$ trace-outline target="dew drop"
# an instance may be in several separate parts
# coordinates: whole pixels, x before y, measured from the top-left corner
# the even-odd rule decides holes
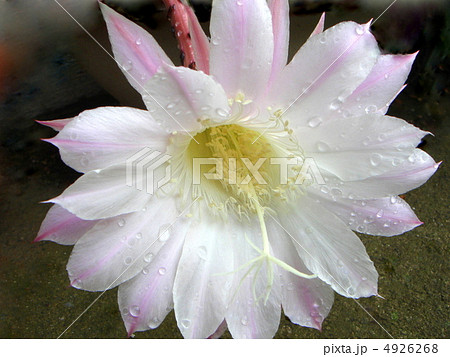
[[[338,196],[336,197],[342,196],[342,192],[341,190],[337,188],[333,188],[332,190],[331,188],[331,194],[334,196]]]
[[[365,112],[368,114],[375,113],[377,110],[377,106],[373,105],[370,105],[365,108]]]
[[[149,273],[149,269],[146,267],[142,269],[142,274],[147,275]]]
[[[128,315],[129,311],[128,308],[123,308],[121,311],[122,314],[124,315]]]
[[[142,238],[142,233],[137,233],[136,235],[136,239],[138,239],[138,240]]]
[[[391,196],[390,198],[390,202],[391,204],[395,204],[397,202],[397,198],[395,196]]]
[[[135,41],[136,45],[138,45],[138,46],[142,44],[142,40],[143,39],[139,38]]]
[[[364,225],[360,225],[357,227],[357,231],[362,232],[366,231],[365,230],[365,226]]]
[[[355,290],[351,287],[350,286],[347,290],[347,293],[352,296],[355,294]]]
[[[338,98],[337,98],[331,102],[329,108],[334,111],[339,109],[341,107],[342,103],[342,101]]]
[[[320,191],[323,193],[328,194],[329,192],[329,188],[326,186],[321,186]]]
[[[370,160],[371,165],[374,166],[378,166],[381,162],[382,160],[382,156],[380,154],[374,153],[376,154],[371,155]]]
[[[150,263],[153,259],[154,255],[151,253],[147,253],[144,258],[144,261],[148,263]]]
[[[130,265],[132,262],[132,258],[130,257],[126,257],[124,260],[125,265]]]
[[[316,145],[318,151],[321,152],[325,152],[330,150],[330,148],[328,144],[322,141],[318,141]]]
[[[120,219],[117,224],[118,224],[119,227],[123,227],[125,225],[126,221],[124,219]]]
[[[130,71],[133,67],[133,65],[131,61],[129,59],[128,61],[124,63],[122,67],[123,67],[123,70],[128,71]]]
[[[83,156],[80,160],[80,164],[84,167],[87,167],[89,164],[89,159],[87,157]]]
[[[244,316],[241,320],[241,324],[245,326],[247,326],[248,322],[248,318]]]
[[[159,268],[158,272],[160,275],[164,275],[166,272],[166,268],[162,267],[160,268]]]
[[[191,321],[187,319],[183,319],[181,322],[182,326],[185,328],[189,328],[191,323]]]
[[[199,248],[198,246],[197,253],[198,255],[201,259],[206,260],[207,256],[207,248],[204,246],[200,246]]]
[[[363,35],[365,31],[363,26],[362,25],[358,25],[355,29],[356,34],[359,35]]]
[[[368,216],[364,219],[364,223],[367,224],[373,223],[375,221],[374,217],[369,215],[370,216]]]
[[[170,103],[166,105],[166,109],[170,109],[174,108],[175,104],[176,103]]]
[[[169,231],[170,225],[166,224],[160,227],[158,235],[158,239],[160,242],[164,242],[168,240],[170,237],[170,229]]]
[[[202,111],[207,111],[211,109],[211,107],[207,105],[203,106],[199,109]]]
[[[356,213],[355,212],[352,212],[351,211],[350,216],[355,217],[356,215]]]
[[[325,44],[326,42],[326,37],[325,36],[321,36],[319,40],[319,41],[321,44]]]
[[[382,217],[384,213],[383,209],[381,209],[376,213],[376,217],[379,218],[381,218]]]
[[[294,289],[295,288],[293,283],[291,281],[289,284],[288,282],[286,289],[289,291],[293,291]]]
[[[136,317],[138,317],[140,314],[140,307],[136,305],[132,305],[134,306],[131,306],[129,311],[131,316]]]
[[[227,111],[221,108],[217,108],[219,109],[216,109],[216,113],[221,117],[226,117],[228,115]]]
[[[204,92],[203,91],[202,89],[196,89],[195,92],[196,94],[200,94]]]
[[[311,118],[310,118],[308,122],[308,125],[312,128],[318,127],[322,122],[323,121],[321,117],[319,116],[315,116]]]

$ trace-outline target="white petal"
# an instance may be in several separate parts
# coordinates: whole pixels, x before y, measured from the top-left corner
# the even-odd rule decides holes
[[[88,110],[83,112],[64,127],[60,133],[52,139],[46,140],[59,148],[62,159],[69,166],[80,172],[86,172],[91,170],[100,169],[116,164],[123,163],[129,158],[144,148],[165,152],[168,141],[168,134],[155,122],[147,111],[124,107],[101,107],[92,110]]]
[[[268,2],[272,17],[273,34],[274,44],[274,50],[271,77],[271,82],[287,64],[289,43],[289,0],[271,0]]]
[[[339,118],[325,122],[316,127],[306,127],[300,128],[296,131],[298,140],[307,157],[313,157],[318,167],[334,174],[343,180],[361,180],[373,176],[382,174],[393,169],[393,163],[399,164],[404,161],[413,153],[414,149],[420,142],[423,136],[428,134],[401,119],[377,114],[371,114],[358,117]]]
[[[232,278],[232,274],[226,274],[233,270],[233,253],[229,246],[232,238],[228,228],[234,223],[225,224],[217,217],[209,216],[208,212],[204,211],[200,222],[192,223],[187,235],[176,275],[174,287],[174,306],[178,327],[185,338],[206,338],[215,332],[224,319]]]
[[[331,285],[335,291],[342,295],[355,298],[372,296],[377,294],[377,284],[378,274],[363,245],[360,240],[341,220],[306,196],[304,196],[295,203],[295,207],[292,203],[288,210],[279,211],[279,220],[282,226],[291,237],[298,253],[308,269],[317,275],[322,280]]]
[[[152,36],[142,28],[113,10],[104,4],[99,2],[106,23],[115,59],[130,83],[141,95],[145,94],[144,84],[151,78],[158,68],[164,63],[169,64],[173,64]]]
[[[234,276],[234,283],[231,289],[231,294],[232,298],[226,314],[226,321],[230,332],[234,338],[272,338],[278,329],[280,320],[281,310],[280,283],[277,274],[277,267],[272,265],[274,273],[274,281],[267,302],[264,301],[267,290],[268,280],[268,268],[265,261],[258,271],[255,265],[250,274],[247,274],[253,266],[242,267],[260,254],[247,242],[247,238],[256,246],[261,246],[258,222],[252,221],[247,228],[243,227],[232,243],[235,257],[234,267],[235,271]]]
[[[310,37],[321,33],[324,31],[325,20],[325,16],[326,14],[324,11],[321,16],[316,26],[310,36]]]
[[[320,201],[320,204],[336,215],[353,230],[361,233],[385,236],[391,236],[401,234],[414,228],[422,224],[410,207],[405,201],[398,197],[393,196],[383,198],[364,200],[357,200],[342,197],[342,191],[337,189],[333,190],[324,190],[326,193],[316,189],[313,193],[312,187],[307,191],[310,196]]]
[[[342,107],[342,111],[346,111],[347,115],[361,115],[366,113],[366,111],[378,111],[385,115],[390,103],[401,89],[406,80],[417,53],[407,55],[385,55],[379,56],[377,61],[370,74],[350,96],[345,101]]]
[[[223,89],[212,77],[207,75],[202,72],[183,67],[163,66],[152,78],[146,85],[147,92],[143,97],[145,103],[150,113],[165,127],[170,131],[178,131],[193,132],[198,131],[203,127],[198,119],[208,119],[219,122],[223,121],[228,117],[229,111],[228,99]]]
[[[288,119],[294,127],[298,125],[306,125],[311,118],[319,117],[325,120],[332,115],[339,109],[346,97],[350,95],[367,76],[370,72],[379,55],[379,51],[376,41],[370,32],[367,25],[361,25],[351,22],[343,22],[323,32],[311,37],[300,49],[289,64],[281,73],[277,81],[273,84],[269,96],[269,103],[275,109],[285,109],[283,119]]]
[[[293,323],[308,327],[312,327],[320,330],[323,322],[331,309],[334,299],[334,292],[330,286],[318,278],[312,279],[307,279],[301,278],[279,267],[278,268],[281,278],[281,295],[283,311]],[[311,274],[299,257],[296,251],[291,238],[287,235],[285,231],[269,218],[268,227],[268,233],[275,256],[300,272],[307,274]]]
[[[327,191],[341,191],[343,197],[360,200],[364,199],[383,198],[387,196],[403,194],[422,185],[432,176],[439,166],[427,153],[419,149],[415,149],[409,157],[402,162],[392,161],[392,169],[380,175],[370,177],[363,180],[351,181],[343,181],[334,175],[324,170],[319,170],[327,185],[321,185],[316,189]]]
[[[176,220],[177,212],[174,201],[171,197],[159,198],[155,197],[149,205],[146,211],[142,211],[103,220],[96,225],[76,243],[68,263],[67,268],[72,285],[83,290],[98,291],[112,288],[133,277],[140,272],[157,253],[170,237],[171,230],[170,225]]]
[[[152,198],[152,188],[147,187],[153,183],[151,172],[151,167],[138,168],[127,175],[127,164],[121,165],[114,165],[102,170],[91,171],[85,174],[69,187],[59,196],[48,201],[59,204],[59,205],[83,219],[89,220],[113,217],[118,215],[142,210]],[[165,176],[160,172],[165,172],[165,163],[153,170],[154,179]],[[137,182],[128,182],[128,179],[134,175]],[[144,159],[136,162],[144,163]]]
[[[243,92],[247,99],[255,99],[265,91],[271,71],[273,55],[273,39],[271,14],[265,0],[226,0],[222,1],[215,1],[212,9],[210,30],[211,34],[210,65],[210,73],[221,83],[229,97],[234,97],[239,92]]]
[[[34,241],[37,242],[44,240],[54,241],[55,242],[64,245],[73,245],[88,231],[99,221],[93,220],[86,221],[81,219],[58,205],[53,205],[50,209],[41,225],[40,229],[36,238]]]
[[[180,218],[175,224],[170,232],[170,238],[153,259],[137,276],[120,285],[118,293],[118,300],[121,313],[129,335],[136,331],[143,331],[158,327],[173,307],[173,287],[175,276],[183,245],[188,222],[182,222],[183,218]]]

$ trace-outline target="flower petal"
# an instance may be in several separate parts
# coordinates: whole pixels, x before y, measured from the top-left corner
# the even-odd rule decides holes
[[[83,220],[58,205],[53,205],[48,212],[41,226],[37,236],[34,241],[35,242],[46,240],[55,242],[64,245],[73,245],[88,231],[99,221],[95,220],[88,220],[90,221]]]
[[[228,274],[233,268],[233,258],[232,251],[229,247],[231,234],[227,233],[233,225],[227,225],[217,217],[213,217],[205,210],[202,215],[202,222],[192,223],[187,235],[176,275],[174,287],[174,306],[178,327],[185,338],[206,338],[215,332],[224,319],[232,279],[232,275]]]
[[[281,295],[283,311],[289,318],[292,322],[303,326],[315,328],[320,330],[323,321],[327,316],[332,306],[334,299],[334,292],[329,285],[318,279],[307,279],[301,278],[281,268],[278,269],[281,279]],[[291,239],[275,222],[271,222],[269,217],[268,230],[269,237],[276,257],[302,273],[311,274],[299,257],[294,247]]]
[[[230,332],[233,338],[272,338],[278,329],[281,312],[280,282],[276,275],[277,267],[270,263],[275,272],[275,277],[267,301],[264,301],[268,286],[268,267],[266,262],[262,262],[260,267],[254,265],[243,268],[247,263],[259,255],[255,249],[246,241],[249,240],[256,246],[260,246],[259,226],[257,222],[250,222],[236,237],[232,243],[233,247],[235,261],[234,266],[235,271],[234,276],[234,281],[231,291],[231,300],[226,313],[226,321]],[[252,269],[250,273],[248,269]]]
[[[84,172],[105,168],[111,165],[123,163],[144,148],[149,148],[156,151],[165,152],[168,142],[168,134],[155,122],[147,111],[124,107],[102,107],[85,111],[75,118],[54,138],[46,140],[59,148],[62,159],[69,166],[80,172]]]
[[[142,271],[133,278],[119,286],[118,297],[119,307],[126,327],[129,335],[137,331],[142,331],[157,328],[167,315],[173,309],[173,286],[179,260],[180,259],[186,231],[187,223],[180,220],[187,220],[184,218],[180,218],[173,227],[168,241],[148,265],[143,268]]]
[[[359,86],[345,101],[342,107],[342,111],[347,113],[347,115],[362,115],[368,112],[378,111],[384,115],[387,111],[389,104],[401,89],[407,78],[417,54],[417,52],[409,55],[383,55],[379,57],[372,70],[368,76]]]
[[[268,4],[272,17],[274,49],[272,65],[271,80],[273,80],[287,64],[289,43],[289,0],[269,0]]]
[[[353,230],[361,233],[385,236],[391,236],[401,234],[423,224],[405,201],[398,197],[393,196],[389,197],[367,200],[355,200],[341,197],[343,191],[337,190],[326,190],[327,194],[321,191],[309,189],[307,193],[317,200],[327,209],[336,215]]]
[[[196,65],[197,70],[200,70],[209,75],[209,60],[210,56],[209,51],[209,41],[200,24],[194,12],[191,7],[185,6],[186,11],[188,18],[189,27],[189,31],[192,43]]]
[[[141,95],[145,93],[144,85],[156,72],[162,63],[173,64],[152,36],[147,31],[113,10],[106,5],[100,2],[100,7],[107,26],[114,56],[116,61],[130,83]]]
[[[268,103],[275,109],[284,109],[283,119],[288,119],[294,127],[305,125],[315,116],[325,120],[332,115],[339,109],[346,97],[350,95],[369,74],[379,55],[377,42],[369,30],[369,24],[361,25],[351,22],[343,22],[321,33],[309,38],[281,73],[278,79],[272,86],[268,96]]]
[[[331,285],[334,290],[343,296],[355,298],[372,296],[377,294],[377,284],[378,274],[363,245],[360,240],[341,220],[324,208],[305,195],[295,205],[291,204],[289,210],[278,210],[281,225],[291,237],[296,250],[308,269],[315,274],[322,280]]]
[[[334,175],[322,170],[320,172],[327,185],[321,185],[317,190],[328,191],[342,192],[342,197],[361,200],[365,199],[382,198],[392,195],[397,195],[405,193],[424,184],[434,173],[439,166],[427,153],[419,149],[415,149],[407,159],[399,163],[393,161],[392,169],[380,175],[369,177],[363,180],[351,181],[343,181]]]
[[[266,0],[224,0],[215,2],[212,9],[210,30],[211,34],[210,63],[210,73],[221,83],[229,97],[235,97],[238,92],[244,93],[247,99],[255,100],[265,91],[271,71],[273,56],[273,37],[271,15]]]
[[[66,119],[61,119],[46,121],[42,121],[36,120],[37,123],[47,126],[55,130],[56,131],[61,131],[67,124],[73,120],[73,118],[68,118]]]
[[[85,174],[69,187],[59,196],[48,201],[59,204],[59,205],[83,219],[89,220],[113,217],[118,215],[142,210],[149,202],[153,197],[150,190],[149,185],[153,184],[156,178],[163,177],[166,173],[167,163],[161,164],[155,168],[148,167],[146,158],[136,161],[136,171],[127,174],[127,169],[131,167],[124,164],[118,165],[114,165],[102,170],[91,171]],[[135,176],[136,182],[128,182]],[[167,159],[163,155],[160,159]],[[159,164],[159,159],[154,164]]]
[[[327,121],[316,127],[304,127],[297,130],[298,139],[307,157],[313,157],[318,167],[334,174],[343,180],[360,180],[392,170],[394,164],[398,165],[409,157],[421,140],[427,133],[401,119],[377,114],[371,114],[358,117],[341,118]]]
[[[316,26],[310,36],[310,37],[321,33],[324,31],[325,20],[325,16],[326,14],[324,11],[321,16]]]
[[[230,111],[227,97],[223,89],[212,77],[207,75],[202,72],[183,67],[176,67],[164,65],[153,78],[146,84],[147,92],[143,97],[145,103],[150,113],[165,127],[170,131],[179,131],[194,132],[203,129],[200,119],[209,119],[213,121],[224,121],[228,116]]]
[[[76,243],[68,263],[67,268],[72,286],[83,290],[98,291],[112,288],[126,281],[142,271],[142,270],[157,253],[170,237],[171,231],[170,225],[175,221],[177,214],[175,200],[171,197],[160,198],[154,197],[146,210],[103,220],[96,225]]]

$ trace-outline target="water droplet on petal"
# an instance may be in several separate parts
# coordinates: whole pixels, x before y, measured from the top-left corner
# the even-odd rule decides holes
[[[291,281],[289,284],[288,282],[286,289],[289,291],[293,291],[295,287],[293,283]]]
[[[378,166],[381,162],[382,160],[382,156],[380,154],[374,153],[376,154],[371,155],[370,160],[371,165],[374,166]]]
[[[381,218],[382,217],[384,213],[383,209],[381,209],[376,213],[376,217],[379,218]]]
[[[126,221],[124,219],[120,219],[117,224],[118,224],[119,227],[123,227],[125,225]]]
[[[365,111],[367,114],[374,113],[377,111],[377,106],[373,105],[370,105],[366,107],[365,110]]]
[[[338,98],[337,98],[331,102],[329,108],[334,111],[339,109],[341,107],[342,103],[342,101]]]
[[[133,65],[131,61],[129,60],[125,62],[122,67],[123,67],[123,70],[128,71],[130,71],[133,67]]]
[[[227,111],[221,108],[217,108],[219,109],[216,109],[216,113],[221,117],[226,117],[228,115]]]
[[[174,108],[175,104],[176,103],[170,103],[166,105],[166,109],[170,109]]]
[[[247,326],[248,322],[248,319],[245,315],[241,320],[241,324],[245,326]]]
[[[138,46],[142,44],[142,40],[143,39],[139,38],[135,41],[136,45],[138,45]]]
[[[321,117],[319,116],[315,116],[311,118],[310,118],[308,122],[308,125],[312,128],[318,127],[322,122],[323,121]]]
[[[316,145],[317,150],[320,152],[325,152],[330,150],[330,148],[328,144],[322,141],[318,141]]]
[[[136,239],[138,239],[138,240],[142,238],[142,233],[137,233],[136,235]]]
[[[146,267],[142,269],[142,274],[147,275],[149,273],[149,269]]]
[[[164,275],[166,272],[166,268],[162,267],[160,268],[159,268],[158,272],[160,275]]]
[[[211,109],[211,107],[207,105],[203,106],[199,109],[202,111],[207,111]]]
[[[168,224],[166,224],[161,226],[158,235],[158,240],[162,242],[163,242],[167,241],[170,237],[170,225]]]
[[[124,260],[125,265],[130,265],[132,263],[133,259],[130,257],[126,257]]]
[[[390,198],[390,202],[391,204],[395,204],[397,202],[397,198],[395,196],[391,196]]]
[[[144,258],[144,261],[148,263],[149,263],[153,260],[153,256],[155,256],[151,253],[147,253]]]
[[[138,317],[140,314],[140,307],[136,305],[132,305],[134,306],[131,306],[129,311],[131,316],[136,317]]]
[[[191,323],[191,321],[187,319],[183,319],[181,322],[181,323],[184,328],[189,328],[189,327]]]
[[[338,196],[336,197],[342,196],[342,192],[341,190],[337,188],[333,188],[331,191],[331,194],[334,196]]]
[[[359,35],[363,35],[365,32],[365,30],[363,26],[361,25],[357,25],[357,27],[355,29],[356,34]]]
[[[325,44],[326,42],[326,37],[322,35],[319,40],[319,41],[321,44]]]
[[[198,246],[197,253],[198,255],[201,259],[206,260],[207,256],[207,248],[204,246],[200,246],[199,248]]]
[[[351,287],[350,286],[347,290],[347,293],[351,296],[353,296],[355,294],[355,290]]]

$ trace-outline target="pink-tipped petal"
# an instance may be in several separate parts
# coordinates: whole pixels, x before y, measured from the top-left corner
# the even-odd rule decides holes
[[[322,323],[327,316],[333,304],[334,298],[334,293],[330,286],[319,279],[307,279],[301,278],[281,268],[278,268],[281,279],[281,298],[283,310],[286,316],[294,323],[303,326],[315,328],[321,330]],[[298,271],[307,274],[311,274],[299,257],[290,237],[284,231],[273,219],[268,218],[268,232],[275,256]]]
[[[118,301],[121,314],[129,335],[137,331],[143,331],[156,328],[159,326],[166,316],[173,309],[173,299],[172,295],[174,280],[184,241],[184,237],[187,225],[181,217],[172,228],[167,242],[154,257],[146,255],[149,262],[134,278],[120,285],[118,293]]]
[[[272,17],[272,21],[274,45],[274,50],[271,77],[271,82],[285,66],[288,58],[289,38],[289,0],[271,0],[268,2]]]
[[[132,278],[142,271],[165,244],[171,232],[170,227],[177,217],[175,202],[172,197],[154,199],[144,211],[123,215],[100,221],[76,243],[68,262],[67,269],[72,286],[80,289],[92,291],[99,291],[112,288]]]
[[[106,23],[115,59],[130,83],[139,93],[144,94],[143,86],[156,72],[162,63],[173,64],[152,36],[142,28],[113,10],[103,3],[99,3]]]
[[[229,97],[233,98],[240,92],[244,93],[247,99],[254,100],[264,93],[271,73],[273,56],[273,34],[271,16],[266,0],[225,0],[215,2],[211,15],[211,25],[210,72],[224,88]]]
[[[61,131],[67,124],[71,122],[74,118],[69,118],[65,119],[60,119],[48,121],[40,121],[36,120],[36,122],[42,125],[44,125],[53,129],[56,131]]]
[[[145,103],[150,113],[155,117],[161,120],[161,125],[170,131],[187,132],[193,132],[198,131],[203,128],[199,119],[208,119],[214,121],[224,121],[228,116],[230,110],[226,94],[221,86],[211,77],[200,71],[196,71],[185,67],[176,67],[164,65],[147,84],[148,91],[143,97]]]
[[[361,115],[372,112],[377,111],[385,114],[390,103],[400,91],[407,78],[418,52],[408,55],[383,55],[379,57],[371,72],[368,76],[352,94],[345,100],[342,109],[348,115]]]
[[[315,118],[326,120],[331,117],[335,116],[343,102],[367,77],[376,61],[380,52],[376,41],[369,29],[370,24],[360,25],[353,22],[343,22],[327,30],[308,39],[291,61],[280,74],[272,86],[268,96],[268,103],[273,109],[283,109],[283,120],[288,120],[292,126],[302,125]]]
[[[219,339],[226,331],[228,327],[226,321],[224,320],[219,326],[215,332],[207,338],[210,339]]]
[[[294,204],[279,213],[279,222],[291,239],[300,257],[309,271],[313,272],[322,280],[331,286],[338,293],[347,297],[357,298],[377,295],[377,286],[378,274],[360,239],[337,217],[325,208],[317,203],[311,198],[305,195]]]
[[[155,151],[164,152],[168,144],[168,134],[161,128],[147,111],[124,107],[102,107],[85,111],[75,118],[54,138],[45,140],[59,148],[62,159],[66,164],[80,172],[86,172],[98,169],[102,169],[115,164],[123,163],[128,159],[145,148],[149,148]]]
[[[81,219],[58,205],[53,205],[48,212],[41,226],[37,236],[34,241],[35,242],[44,241],[42,240],[52,241],[64,245],[73,245],[99,221],[95,220],[91,220],[89,221]]]
[[[321,16],[315,28],[311,34],[310,37],[311,37],[318,34],[323,32],[324,30],[325,21],[325,17],[326,13],[324,11]]]
[[[319,125],[311,127],[310,125],[298,129],[298,137],[307,156],[312,157],[320,168],[332,173],[346,181],[362,180],[373,176],[380,175],[392,170],[395,166],[408,158],[427,133],[408,123],[404,120],[375,113],[359,117],[338,118],[324,122]]]
[[[194,52],[194,56],[197,70],[200,70],[209,75],[209,41],[198,20],[193,10],[189,7],[186,8],[187,14],[189,21],[189,31],[190,37],[192,41],[192,47]]]

